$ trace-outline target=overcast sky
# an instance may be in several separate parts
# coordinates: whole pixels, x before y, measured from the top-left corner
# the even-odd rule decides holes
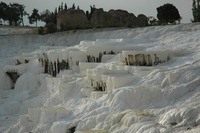
[[[62,3],[60,2],[67,3],[68,7],[71,7],[74,2],[76,6],[80,5],[78,6],[85,11],[90,9],[90,5],[95,5],[97,9],[98,8],[102,8],[106,11],[110,10],[111,9],[121,9],[126,10],[132,13],[136,16],[140,14],[144,14],[147,16],[152,16],[156,17],[157,13],[156,8],[164,4],[169,3],[170,3],[176,6],[182,18],[183,18],[181,22],[184,23],[189,23],[193,17],[192,16],[192,0],[1,0],[6,3],[14,2],[18,3],[23,4],[26,6],[26,10],[30,15],[33,8],[37,8],[40,12],[44,11],[45,9],[49,9],[50,11],[54,11],[55,7],[57,7]]]

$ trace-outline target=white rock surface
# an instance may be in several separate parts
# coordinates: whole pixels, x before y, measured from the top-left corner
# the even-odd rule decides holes
[[[60,33],[49,35],[41,36],[33,34],[22,35],[30,31],[19,31],[14,35],[10,30],[5,28],[0,30],[0,50],[0,132],[5,133],[23,133],[27,132],[42,133],[63,133],[75,131],[77,133],[89,133],[93,132],[112,133],[191,133],[198,133],[200,130],[200,86],[200,41],[199,37],[200,33],[200,26],[197,22],[196,24],[184,24],[167,26],[151,27],[93,32],[89,30],[85,31],[78,31],[75,33]],[[126,64],[125,57],[128,58],[128,54],[153,54],[156,52],[163,61],[159,64],[151,66],[137,66]],[[50,61],[56,62],[68,59],[71,67],[61,71],[54,77],[50,74],[44,73],[44,69],[39,59],[46,58]],[[87,62],[87,56],[90,55],[98,58],[100,52],[107,51],[102,57],[102,62]],[[21,75],[14,84],[5,72],[17,72]],[[106,91],[95,91],[96,88],[101,89],[102,85]],[[107,54],[112,51],[116,54]],[[170,60],[166,60],[169,55]]]

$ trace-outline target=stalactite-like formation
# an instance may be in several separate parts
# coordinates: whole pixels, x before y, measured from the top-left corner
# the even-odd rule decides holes
[[[170,60],[170,58],[168,55],[166,59],[163,59],[159,58],[157,54],[149,55],[151,54],[138,54],[132,55],[134,54],[128,54],[128,59],[126,56],[125,59],[125,63],[126,65],[135,66],[155,66],[159,64],[163,63]]]
[[[20,76],[20,74],[21,76],[24,70],[22,70],[23,68],[23,66],[21,70],[20,67],[21,69],[20,65],[24,66],[23,65],[23,64],[27,64],[28,63],[30,59],[26,58],[16,58],[14,61],[13,59],[14,65],[9,65],[7,66],[7,70],[5,70],[5,72],[10,78],[14,86],[11,88],[14,89],[15,84],[17,81],[17,80]]]
[[[47,73],[53,76],[53,77],[57,77],[56,76],[60,71],[64,70],[68,70],[70,69],[70,65],[68,57],[66,60],[59,61],[58,57],[57,60],[52,61],[50,60],[49,59],[46,53],[43,53],[43,57],[41,57],[37,60],[39,60],[39,63],[40,61],[43,68],[44,66],[44,73]]]
[[[17,58],[15,61],[15,65],[25,64],[29,63],[29,59],[25,59],[27,58],[23,59]]]
[[[107,87],[105,82],[101,81],[97,82],[97,80],[95,83],[95,81],[91,79],[91,85],[94,89],[96,91],[106,91]]]
[[[47,53],[42,53],[41,55],[40,53],[38,60],[41,64],[44,69],[44,73],[47,73],[53,76],[53,77],[57,77],[55,76],[62,70],[68,70],[72,69],[73,65],[75,66],[79,66],[79,60],[75,59],[73,61],[73,57],[70,56],[65,59],[59,59],[59,56],[55,61],[55,59],[53,60],[48,57]],[[106,54],[115,54],[115,51],[114,53],[111,49],[111,51],[107,52],[106,51],[102,52],[99,53],[98,57],[96,57],[92,55],[88,55],[85,57],[85,61],[88,62],[95,62],[100,63],[102,60],[102,56]]]
[[[116,53],[112,51],[112,50],[108,52],[104,51],[105,52],[100,52],[98,57],[93,56],[91,55],[87,55],[87,62],[95,62],[99,63],[102,62],[102,56],[104,55],[108,55],[108,54],[112,55]]]
[[[10,78],[12,80],[13,84],[15,84],[17,80],[20,76],[21,75],[16,72],[6,72],[6,73]]]

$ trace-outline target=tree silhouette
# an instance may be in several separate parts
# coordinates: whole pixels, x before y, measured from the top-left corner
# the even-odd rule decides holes
[[[57,16],[58,12],[56,7],[54,13],[54,23],[57,24]]]
[[[11,4],[6,8],[5,13],[6,20],[8,20],[10,26],[11,25],[15,25],[15,26],[19,25],[21,21],[20,20],[20,16],[19,5],[14,3],[15,4]]]
[[[41,21],[44,21],[46,24],[50,22],[50,20],[51,12],[47,9],[41,13],[40,16]]]
[[[40,16],[37,9],[34,8],[32,12],[32,15],[28,17],[29,19],[29,23],[31,24],[36,23],[36,28],[37,26],[37,21],[40,20]]]
[[[157,17],[162,24],[174,23],[178,20],[179,22],[181,19],[181,17],[178,10],[174,5],[170,4],[164,4],[164,5],[157,8]]]
[[[11,5],[11,2],[8,6],[6,3],[2,2],[0,2],[0,19],[4,20],[5,21],[3,22],[8,21],[9,25],[16,25],[16,26],[20,24],[21,22],[23,26],[24,25],[23,20],[23,16],[27,15],[27,13],[25,11],[25,6],[17,3],[12,3]]]
[[[90,7],[90,14],[89,11],[86,11],[86,15],[89,21],[91,20],[92,16],[96,9],[95,5],[91,6]]]
[[[67,10],[67,4],[65,3],[64,9]]]
[[[73,2],[72,9],[73,10],[77,9],[76,8],[74,3]]]
[[[62,1],[60,8],[61,6],[60,10],[61,9],[62,12],[63,10],[63,3]]]
[[[59,5],[58,10],[59,13],[61,11],[61,7]]]
[[[193,0],[192,9],[193,17],[193,19],[194,17],[193,22],[200,22],[200,0]]]
[[[14,17],[19,17],[19,20],[16,19],[16,21],[20,21],[20,24],[21,22],[24,27],[24,24],[23,17],[29,14],[25,11],[25,6],[17,3],[12,3],[14,4],[10,4],[11,8],[14,8],[15,10],[15,14],[16,16]]]
[[[5,23],[6,20],[6,16],[5,14],[7,7],[8,9],[8,5],[6,3],[2,2],[0,2],[0,19],[2,19]]]
[[[23,26],[24,26],[24,22],[23,17],[29,14],[25,11],[25,6],[23,5],[19,5],[20,18]]]

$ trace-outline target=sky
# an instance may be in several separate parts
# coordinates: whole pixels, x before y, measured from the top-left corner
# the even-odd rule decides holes
[[[182,18],[183,18],[181,22],[184,23],[190,23],[192,18],[192,0],[1,0],[4,2],[8,4],[9,3],[14,3],[12,2],[23,4],[26,6],[26,10],[30,15],[31,13],[33,8],[35,8],[39,10],[39,12],[41,12],[47,9],[51,10],[49,11],[54,11],[55,7],[57,7],[62,3],[60,2],[67,3],[68,7],[71,7],[74,2],[77,7],[79,4],[80,9],[81,9],[85,10],[83,11],[90,10],[90,5],[95,5],[97,9],[98,8],[102,8],[106,11],[110,10],[111,9],[122,9],[132,13],[136,16],[140,14],[143,14],[147,16],[153,16],[156,18],[157,13],[156,8],[164,4],[169,3],[170,3],[177,7]]]

